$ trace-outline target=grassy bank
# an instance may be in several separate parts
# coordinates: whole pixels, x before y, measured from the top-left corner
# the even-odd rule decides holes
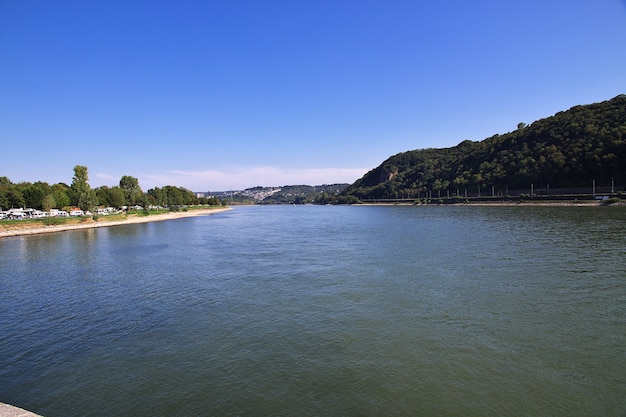
[[[14,235],[21,234],[42,233],[47,230],[51,231],[58,230],[68,230],[74,228],[96,227],[139,222],[145,222],[163,220],[173,218],[185,217],[198,214],[209,214],[226,209],[220,206],[194,206],[179,210],[142,210],[125,212],[117,214],[105,215],[99,215],[76,217],[59,217],[16,220],[0,220],[0,238],[4,235]]]

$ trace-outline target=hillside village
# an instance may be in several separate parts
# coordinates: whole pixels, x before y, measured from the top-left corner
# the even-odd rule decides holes
[[[200,193],[196,193],[197,197],[215,197],[223,201],[234,203],[263,204],[310,204],[315,203],[318,198],[323,195],[337,196],[350,184],[324,184],[315,186],[303,185],[291,185],[276,187],[263,187],[259,186],[242,190]]]

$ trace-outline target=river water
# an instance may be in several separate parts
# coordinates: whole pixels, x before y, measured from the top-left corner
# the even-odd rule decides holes
[[[249,206],[210,216],[0,240],[0,400],[48,416],[324,416],[626,416],[626,210],[622,207],[541,207]]]

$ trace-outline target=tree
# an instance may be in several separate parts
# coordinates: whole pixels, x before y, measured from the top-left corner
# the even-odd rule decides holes
[[[84,166],[76,165],[74,168],[74,175],[71,187],[75,199],[72,203],[76,203],[83,211],[92,211],[98,206],[98,200],[96,192],[92,190],[88,182],[88,169]]]
[[[207,203],[206,204],[214,206],[218,206],[222,204],[222,203],[218,197],[212,196],[207,199]]]
[[[88,182],[88,168],[85,166],[76,165],[74,168],[74,174],[73,181],[71,185],[72,190],[78,194],[85,193],[90,190],[90,186]]]
[[[22,193],[27,207],[31,207],[37,209],[42,209],[43,205],[43,200],[45,196],[51,193],[51,187],[45,182],[38,181],[32,184],[28,183],[24,183],[23,186]]]
[[[98,199],[99,203],[104,206],[111,206],[109,188],[108,186],[102,186],[95,189]]]
[[[151,196],[154,201],[154,204],[158,205],[163,207],[167,205],[166,196],[165,192],[161,189],[158,187],[154,187],[156,188],[150,189],[147,191],[148,195]]]
[[[50,194],[45,195],[42,200],[42,210],[49,212],[51,209],[55,207],[56,204],[53,193],[48,193]]]
[[[56,208],[62,208],[68,206],[70,203],[70,199],[69,195],[67,194],[71,192],[70,187],[63,183],[57,183],[59,184],[54,184],[51,188]]]
[[[24,198],[21,191],[16,187],[12,187],[8,190],[7,197],[9,204],[9,206],[14,208],[25,207],[25,203]]]
[[[78,205],[82,210],[92,212],[97,208],[99,201],[95,190],[91,189],[90,190],[80,195]]]
[[[1,187],[0,188],[0,210],[10,209],[10,203],[8,195],[8,192],[6,191]]]
[[[184,204],[183,199],[183,195],[177,187],[171,186],[166,186],[162,188],[166,194],[167,202],[167,206],[176,206]]]
[[[120,187],[116,186],[109,188],[109,190],[110,202],[111,206],[118,208],[119,208],[125,205],[125,199],[124,192]]]
[[[127,205],[134,205],[143,200],[142,195],[143,194],[141,189],[139,186],[138,179],[134,177],[126,175],[122,177],[119,183],[119,187],[123,190]]]

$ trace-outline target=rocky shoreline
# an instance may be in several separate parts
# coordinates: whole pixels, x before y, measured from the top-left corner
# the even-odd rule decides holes
[[[54,225],[46,226],[37,224],[33,225],[32,223],[26,224],[22,227],[7,229],[0,229],[0,238],[15,236],[31,235],[60,232],[65,231],[124,225],[170,220],[190,217],[210,215],[230,210],[232,208],[209,208],[175,212],[170,212],[145,216],[134,216],[121,220],[115,220],[111,221],[104,219],[96,221],[92,220],[84,223]]]

